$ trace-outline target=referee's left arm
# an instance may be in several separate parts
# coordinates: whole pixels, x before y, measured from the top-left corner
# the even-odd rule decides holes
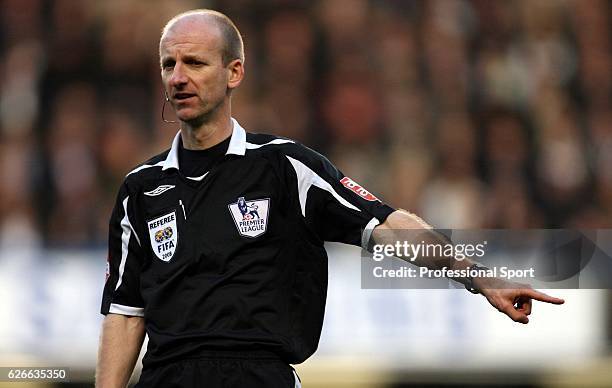
[[[505,314],[515,321],[525,324],[529,322],[532,306],[532,299],[554,304],[564,304],[564,299],[556,298],[532,289],[529,285],[511,282],[498,278],[487,278],[483,277],[474,279],[462,278],[454,279],[468,286],[472,286],[481,294],[486,297],[489,303],[499,311]],[[443,243],[448,242],[447,238],[434,230],[431,226],[414,214],[400,209],[390,214],[384,222],[373,229],[370,245],[377,244],[393,245],[399,238],[396,231],[415,230],[414,237],[418,236],[418,241],[425,241],[429,243]],[[431,269],[440,269],[444,267],[451,269],[468,269],[475,263],[467,258],[461,261],[447,257],[417,257],[415,261],[412,257],[411,262],[416,265],[427,267]]]

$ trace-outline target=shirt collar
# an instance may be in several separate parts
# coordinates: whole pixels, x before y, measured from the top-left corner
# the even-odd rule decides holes
[[[233,154],[234,155],[244,156],[246,149],[246,132],[242,126],[233,118],[231,118],[232,124],[233,126],[232,133],[229,145],[225,155]],[[172,168],[179,169],[178,154],[181,138],[180,129],[175,136],[170,150],[163,164],[162,170],[166,170]]]

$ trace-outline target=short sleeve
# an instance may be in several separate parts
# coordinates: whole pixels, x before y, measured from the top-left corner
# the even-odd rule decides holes
[[[143,260],[143,250],[138,236],[133,226],[134,215],[133,208],[133,202],[124,183],[119,192],[111,217],[109,225],[109,236],[106,277],[101,306],[101,313],[105,315],[111,313],[132,316],[144,316],[144,303],[140,293],[140,270]]]
[[[291,167],[287,170],[293,175],[289,181],[291,186],[289,190],[298,196],[302,215],[308,225],[322,240],[340,242],[360,246],[366,248],[370,239],[374,227],[383,222],[395,209],[385,204],[374,195],[352,179],[346,176],[333,165],[328,159],[316,152],[302,145],[292,144],[290,149],[285,156]]]

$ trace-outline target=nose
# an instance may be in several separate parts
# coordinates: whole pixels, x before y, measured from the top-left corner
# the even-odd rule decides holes
[[[176,88],[180,89],[183,86],[188,82],[187,76],[185,70],[183,67],[182,63],[177,61],[177,62],[174,66],[172,73],[168,81],[169,86],[172,88]]]

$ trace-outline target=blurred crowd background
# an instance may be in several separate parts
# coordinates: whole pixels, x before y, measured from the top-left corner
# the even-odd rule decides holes
[[[414,211],[438,227],[472,228],[609,227],[612,204],[612,2],[604,0],[520,0],[516,1],[462,0],[403,1],[383,0],[284,1],[280,0],[157,1],[0,0],[0,243],[5,247],[14,244],[49,247],[104,246],[108,219],[120,181],[136,164],[169,147],[178,125],[161,122],[162,90],[159,78],[158,43],[161,27],[172,15],[191,8],[210,7],[227,13],[241,29],[246,45],[246,80],[234,96],[234,116],[251,132],[269,132],[293,138],[327,155],[345,173],[394,206]]]
[[[15,362],[15,354],[83,359],[87,370],[83,386],[91,386],[100,316],[97,312],[103,271],[108,221],[118,188],[126,173],[151,156],[168,148],[179,126],[161,121],[163,97],[158,58],[158,41],[164,22],[181,11],[203,7],[220,10],[236,21],[246,44],[246,80],[233,96],[233,114],[248,131],[273,133],[298,140],[328,156],[343,172],[393,206],[413,211],[434,225],[445,228],[610,228],[612,212],[612,0],[314,0],[98,0],[0,0],[0,315],[9,319],[0,319],[0,356]],[[464,301],[451,293],[380,292],[359,289],[359,267],[352,254],[330,260],[330,296],[322,349],[308,364],[338,367],[324,358],[326,349],[353,354],[350,346],[371,340],[361,351],[368,355],[397,347],[380,343],[405,343],[411,358],[400,360],[407,367],[421,359],[424,373],[454,362],[451,358],[486,361],[506,360],[508,341],[542,359],[524,364],[560,364],[554,375],[578,359],[611,354],[610,293],[553,293],[569,299],[565,307],[555,310],[538,305],[540,315],[526,329],[511,326],[482,300]],[[483,337],[493,353],[478,360],[475,348]],[[609,372],[588,373],[584,375],[605,377],[593,386],[612,386]],[[358,382],[360,366],[350,363],[348,375]],[[427,358],[422,351],[442,349],[437,357]],[[505,369],[496,382],[515,376]],[[596,360],[608,372],[610,359]],[[380,332],[381,322],[397,331]],[[31,248],[35,256],[22,255],[24,246]],[[172,109],[166,109],[166,119],[174,119]],[[575,381],[575,386],[585,386],[585,377]],[[471,325],[476,315],[480,326]]]

